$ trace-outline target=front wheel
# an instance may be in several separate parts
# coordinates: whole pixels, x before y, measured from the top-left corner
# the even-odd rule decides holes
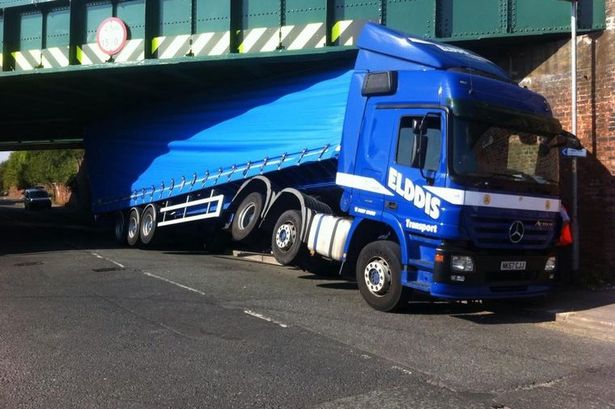
[[[300,211],[296,210],[286,210],[279,218],[273,230],[272,239],[272,252],[275,258],[280,264],[285,265],[293,264],[300,259],[302,247],[301,236],[301,224],[302,220]]]
[[[359,255],[356,270],[356,278],[361,295],[370,306],[377,310],[387,312],[398,310],[407,304],[409,300],[410,289],[402,286],[401,281],[401,253],[399,244],[392,241],[381,240],[370,243],[363,248]]]

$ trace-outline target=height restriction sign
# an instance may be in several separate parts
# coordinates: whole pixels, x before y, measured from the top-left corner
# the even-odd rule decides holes
[[[116,17],[111,17],[102,21],[97,30],[96,39],[97,39],[97,43],[102,52],[111,56],[116,54],[122,50],[126,44],[128,32],[125,23],[120,19]]]

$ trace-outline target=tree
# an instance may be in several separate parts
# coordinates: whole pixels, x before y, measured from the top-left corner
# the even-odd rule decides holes
[[[11,187],[16,187],[21,189],[38,185],[44,185],[49,189],[53,189],[55,195],[59,186],[63,186],[68,184],[78,171],[83,159],[83,150],[48,150],[44,151],[12,152],[5,164],[2,180],[4,188],[8,190]]]
[[[3,191],[4,189],[4,175],[6,170],[7,164],[7,162],[3,162],[1,163],[0,164],[0,191]]]
[[[3,175],[3,187],[6,191],[12,187],[25,188],[27,184],[24,178],[24,167],[27,160],[26,156],[27,152],[12,152],[9,157],[9,159],[3,164],[5,165]]]

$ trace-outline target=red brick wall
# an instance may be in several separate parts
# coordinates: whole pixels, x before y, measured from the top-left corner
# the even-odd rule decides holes
[[[581,248],[581,267],[585,278],[600,277],[613,277],[615,270],[615,0],[606,0],[607,29],[602,32],[579,36],[577,41],[578,69],[577,77],[578,87],[578,122],[577,134],[589,153],[588,158],[579,161],[579,213]],[[571,66],[570,41],[565,38],[547,40],[534,38],[517,45],[492,47],[477,51],[496,61],[523,85],[544,95],[550,103],[554,113],[561,121],[565,129],[571,130]],[[565,203],[570,197],[569,161],[564,160],[562,164],[562,189]]]

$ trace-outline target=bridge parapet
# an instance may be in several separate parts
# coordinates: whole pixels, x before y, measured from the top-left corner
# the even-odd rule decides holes
[[[561,0],[413,0],[226,0],[217,1],[197,0],[98,0],[94,1],[42,0],[0,0],[0,76],[9,71],[28,73],[40,69],[64,69],[71,66],[137,63],[147,60],[161,63],[171,60],[232,58],[234,54],[257,53],[314,53],[324,48],[353,47],[358,32],[366,21],[375,21],[408,33],[450,42],[534,36],[569,32],[569,3]],[[118,17],[127,26],[128,40],[116,54],[108,55],[100,50],[96,35],[100,23],[108,17]],[[579,0],[580,31],[605,29],[605,0]]]

